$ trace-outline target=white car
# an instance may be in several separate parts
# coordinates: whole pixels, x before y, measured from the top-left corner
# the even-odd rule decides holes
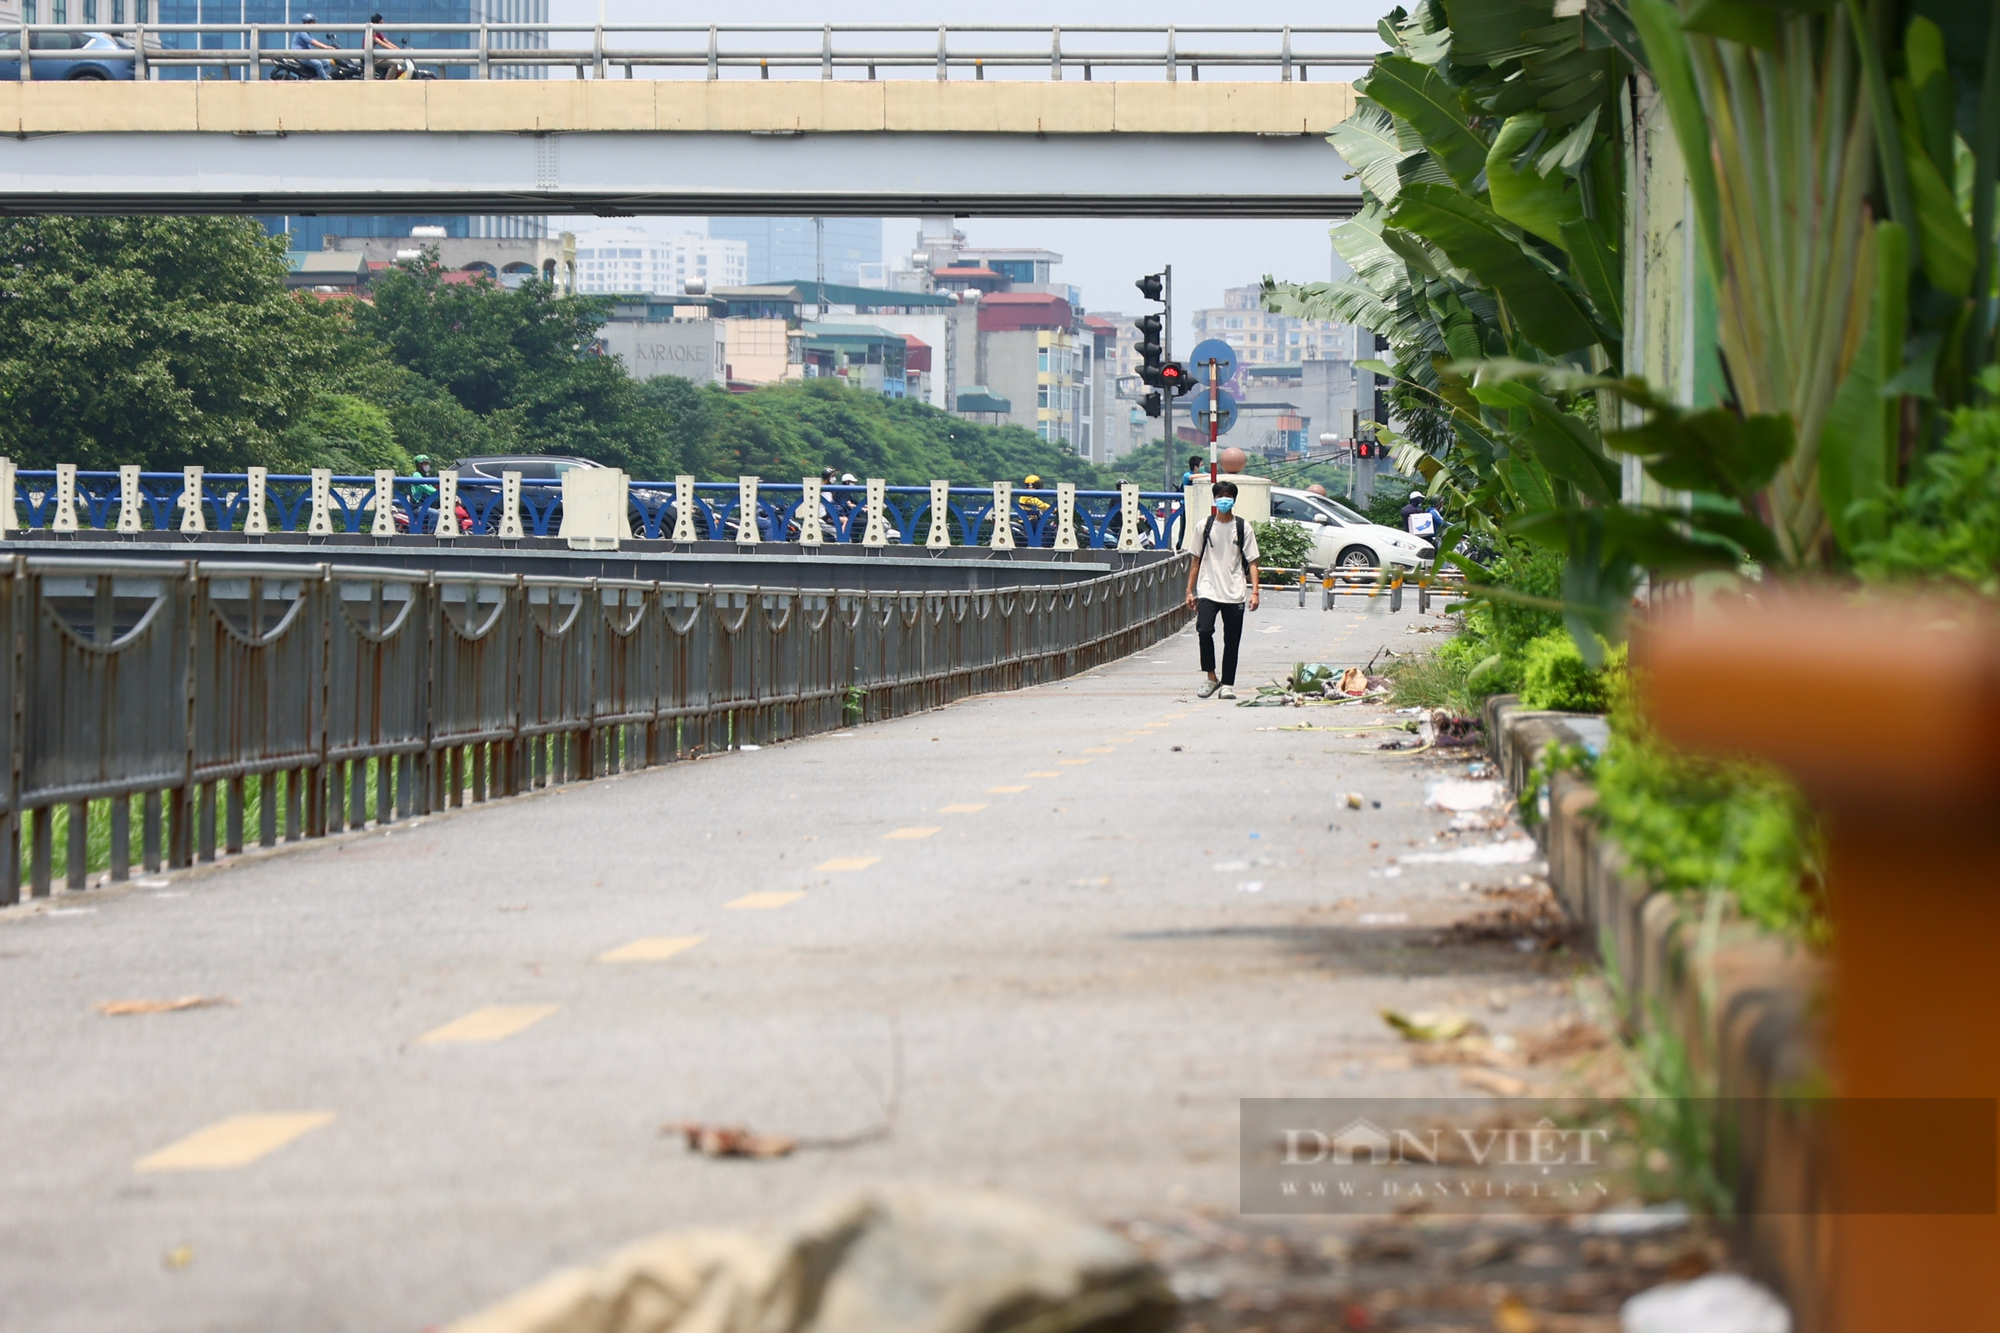
[[[1414,568],[1429,564],[1435,553],[1433,544],[1419,536],[1374,523],[1343,500],[1293,488],[1273,487],[1270,492],[1272,517],[1298,523],[1312,531],[1313,547],[1307,565],[1313,570],[1389,568]]]

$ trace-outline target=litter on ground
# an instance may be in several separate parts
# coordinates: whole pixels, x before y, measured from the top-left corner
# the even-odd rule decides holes
[[[1504,841],[1476,844],[1446,852],[1409,854],[1400,859],[1405,863],[1494,865],[1513,864],[1525,864],[1539,859],[1540,851],[1533,839],[1522,837]]]

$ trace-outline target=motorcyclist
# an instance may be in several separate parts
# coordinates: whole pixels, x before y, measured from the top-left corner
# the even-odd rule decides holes
[[[303,29],[294,32],[289,43],[290,50],[309,51],[317,49],[336,49],[332,43],[321,41]],[[326,59],[299,58],[298,63],[311,71],[312,77],[326,79],[331,77],[331,65]],[[301,19],[301,23],[308,26],[316,24],[316,16],[308,12]]]
[[[1412,534],[1435,541],[1444,527],[1442,515],[1428,500],[1422,491],[1412,491],[1409,501],[1400,510],[1405,529]]]
[[[403,51],[380,30],[385,18],[379,11],[370,14],[369,23],[376,26],[370,41],[370,52],[388,51],[390,56],[374,55],[376,79],[388,80],[410,77],[411,68],[403,56]]]

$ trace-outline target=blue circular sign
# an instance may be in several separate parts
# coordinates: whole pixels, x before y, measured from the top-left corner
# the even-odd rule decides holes
[[[1237,422],[1238,412],[1236,401],[1225,391],[1218,394],[1214,411],[1216,418],[1216,434],[1227,434]],[[1205,387],[1194,392],[1189,398],[1189,411],[1198,430],[1204,432],[1208,430],[1210,422],[1210,391]]]
[[[1186,362],[1190,375],[1199,385],[1226,384],[1233,379],[1237,368],[1236,354],[1228,344],[1220,339],[1210,338],[1199,343]]]

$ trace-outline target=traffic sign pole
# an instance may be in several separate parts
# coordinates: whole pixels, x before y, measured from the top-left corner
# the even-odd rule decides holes
[[[1162,405],[1164,462],[1167,474],[1167,490],[1178,490],[1177,447],[1174,431],[1173,393],[1171,386],[1163,384],[1161,389]],[[1163,292],[1165,310],[1162,325],[1162,364],[1171,364],[1173,311],[1172,298],[1172,270],[1169,264],[1163,267]]]

